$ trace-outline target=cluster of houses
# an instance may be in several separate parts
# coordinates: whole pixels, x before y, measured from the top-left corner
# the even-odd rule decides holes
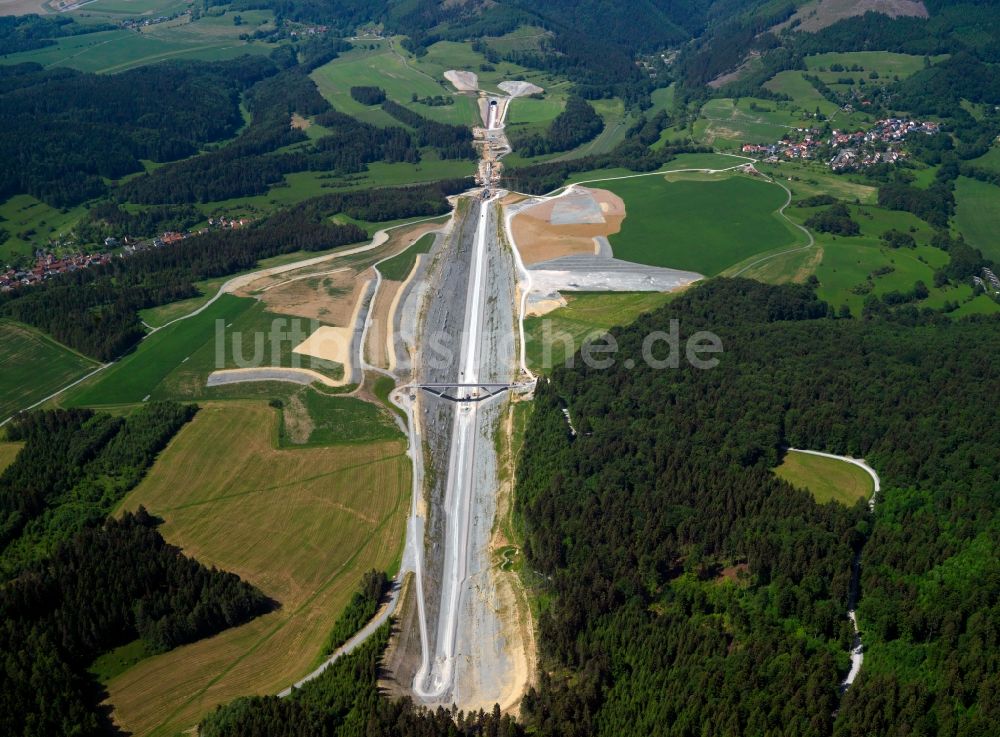
[[[289,35],[294,37],[302,35],[310,36],[321,35],[325,34],[329,32],[329,27],[325,25],[318,25],[314,26],[308,26],[291,29]]]
[[[9,268],[0,273],[0,292],[5,292],[23,286],[31,286],[57,275],[96,265],[108,264],[112,259],[112,254],[108,252],[59,256],[47,251],[37,251],[35,264],[31,267],[19,269]],[[139,239],[128,236],[121,239],[109,237],[104,240],[104,247],[110,250],[120,249],[117,256],[125,257],[141,251],[173,245],[189,237],[206,233],[213,229],[240,229],[252,223],[252,219],[244,217],[238,218],[219,217],[208,219],[209,228],[202,228],[195,232],[185,232],[169,231],[151,239]]]
[[[973,288],[980,287],[985,291],[992,291],[993,294],[1000,294],[1000,278],[989,268],[982,268],[982,277],[978,276],[973,276]]]
[[[766,163],[776,163],[780,158],[793,159],[810,159],[814,157],[816,149],[822,144],[819,136],[821,132],[817,129],[797,129],[797,133],[802,135],[801,140],[794,140],[789,136],[773,144],[743,144],[742,149],[743,153],[755,154],[763,157]]]
[[[775,163],[781,159],[814,159],[821,148],[833,153],[828,163],[834,171],[844,171],[865,168],[882,163],[894,164],[907,155],[901,148],[902,141],[912,133],[935,135],[940,132],[940,124],[897,118],[878,120],[868,131],[847,132],[833,129],[829,140],[822,140],[822,130],[815,128],[794,130],[797,135],[791,134],[774,144],[743,144],[742,149],[744,153],[759,155],[768,163]]]
[[[37,254],[35,263],[29,268],[20,269],[10,268],[0,274],[0,292],[5,292],[21,286],[30,286],[57,275],[71,272],[94,265],[107,264],[111,259],[111,255],[107,253],[79,254],[61,257],[46,252]]]
[[[246,226],[253,222],[252,219],[246,217],[236,218],[228,218],[223,216],[218,218],[209,218],[208,222],[209,228],[230,229],[238,229]]]
[[[143,28],[177,19],[181,15],[190,14],[190,11],[187,10],[182,13],[178,13],[170,16],[161,16],[153,18],[128,18],[120,21],[118,26],[124,29],[139,31]]]
[[[829,143],[835,152],[829,163],[833,170],[840,171],[869,167],[882,163],[894,164],[907,154],[900,149],[901,142],[913,133],[922,133],[926,135],[936,135],[941,131],[938,123],[898,118],[888,118],[877,121],[873,127],[866,131],[845,132],[833,130]]]

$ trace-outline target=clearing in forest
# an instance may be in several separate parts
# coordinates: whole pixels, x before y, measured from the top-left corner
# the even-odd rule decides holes
[[[795,487],[809,491],[818,503],[833,501],[849,506],[862,499],[869,499],[874,489],[872,478],[861,468],[851,463],[838,459],[795,451],[789,451],[781,465],[775,469],[776,475]]]

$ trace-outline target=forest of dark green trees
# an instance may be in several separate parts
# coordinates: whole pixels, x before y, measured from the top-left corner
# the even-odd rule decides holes
[[[1000,725],[1000,702],[992,695],[1000,684],[1000,563],[992,551],[1000,536],[994,496],[1000,480],[994,389],[1000,376],[987,351],[969,351],[969,345],[1000,338],[1000,320],[984,319],[955,322],[910,308],[887,318],[840,320],[806,287],[774,287],[740,280],[711,282],[615,334],[620,349],[612,369],[558,368],[540,385],[520,462],[516,500],[529,564],[542,575],[552,601],[540,619],[541,682],[525,699],[527,722],[542,734],[783,735],[986,735]],[[866,458],[882,476],[882,492],[875,510],[818,503],[770,473],[790,446]],[[642,340],[653,330],[667,330],[671,318],[680,320],[682,340],[701,329],[721,336],[725,350],[716,369],[652,369],[641,358]],[[852,556],[861,552],[860,622],[865,634],[866,662],[857,683],[840,699],[837,685],[846,673],[850,630],[845,614]],[[567,408],[579,433],[572,437],[561,410]],[[744,570],[727,581],[724,572]]]
[[[205,718],[199,726],[200,737],[351,737],[355,735],[370,737],[524,737],[525,730],[509,715],[501,715],[498,706],[490,712],[462,713],[441,708],[432,711],[415,705],[409,699],[391,700],[380,696],[377,683],[381,655],[389,640],[391,626],[385,625],[350,654],[337,660],[317,678],[307,683],[284,699],[272,696],[243,698],[221,707]]]

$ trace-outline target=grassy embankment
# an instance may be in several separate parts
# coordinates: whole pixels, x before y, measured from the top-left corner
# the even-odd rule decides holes
[[[394,257],[378,265],[378,269],[386,280],[401,282],[405,281],[414,267],[418,255],[427,253],[433,245],[436,235],[431,233],[423,236],[407,249]]]
[[[641,314],[660,307],[672,298],[673,294],[654,292],[635,293],[565,293],[567,305],[543,316],[526,318],[525,323],[526,359],[531,370],[546,371],[557,365],[561,365],[576,352],[586,339],[602,334],[611,328],[631,323]]]

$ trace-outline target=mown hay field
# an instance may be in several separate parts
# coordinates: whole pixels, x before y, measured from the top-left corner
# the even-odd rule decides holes
[[[399,563],[412,475],[402,436],[373,443],[286,450],[275,446],[277,422],[275,411],[262,402],[208,403],[162,454],[147,477],[123,502],[122,509],[134,509],[141,505],[164,520],[160,529],[166,540],[202,562],[237,573],[280,603],[280,608],[241,627],[144,660],[112,679],[107,685],[117,723],[136,735],[176,735],[194,726],[202,716],[217,705],[243,695],[276,693],[306,674],[315,665],[331,626],[350,598],[363,572],[372,568],[391,571]]]

